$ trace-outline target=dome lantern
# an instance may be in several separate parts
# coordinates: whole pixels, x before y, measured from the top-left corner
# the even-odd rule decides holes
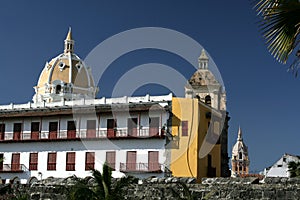
[[[204,49],[202,49],[201,54],[198,59],[199,67],[199,69],[208,69],[208,65],[209,59]]]
[[[66,39],[64,41],[65,45],[64,46],[64,53],[69,53],[67,52],[73,53],[74,51],[74,40],[72,38],[72,31],[70,26],[69,29]]]

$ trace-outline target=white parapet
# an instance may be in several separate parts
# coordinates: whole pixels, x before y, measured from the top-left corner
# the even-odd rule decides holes
[[[126,97],[128,96],[113,98],[107,98],[103,97],[99,99],[84,99],[68,101],[64,101],[64,100],[57,102],[39,102],[35,103],[29,102],[25,104],[14,104],[12,103],[8,105],[0,105],[0,111],[3,110],[14,110],[35,109],[43,108],[62,107],[82,106],[99,105],[121,104],[136,103],[140,103],[155,102],[159,103],[163,102],[172,101],[172,97],[173,97],[172,93],[171,93],[167,95],[155,96],[151,96],[148,94],[144,96],[132,97]]]

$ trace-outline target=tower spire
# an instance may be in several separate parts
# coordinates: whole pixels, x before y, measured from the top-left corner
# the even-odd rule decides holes
[[[243,140],[242,137],[242,131],[239,125],[238,136],[237,140],[239,141],[242,141]]]
[[[202,49],[201,54],[198,59],[199,67],[199,69],[208,69],[208,63],[209,59],[204,49]]]
[[[69,53],[67,52],[73,53],[74,51],[74,40],[72,38],[72,31],[70,26],[69,29],[68,33],[64,42],[65,42],[64,51],[64,53]]]

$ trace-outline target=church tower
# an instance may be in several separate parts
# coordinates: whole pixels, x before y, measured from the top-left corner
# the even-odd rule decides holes
[[[230,119],[226,110],[226,95],[225,90],[216,78],[209,68],[209,58],[205,50],[203,48],[198,59],[198,68],[197,70],[188,81],[185,87],[185,98],[196,98],[200,101],[204,103],[213,109],[220,111],[224,117],[223,125],[224,125],[219,136],[219,141],[221,145],[221,177],[229,177],[230,175],[229,167],[228,144],[228,122]]]
[[[203,48],[200,57],[199,55],[198,62],[198,69],[192,76],[188,81],[188,83],[185,87],[185,97],[188,98],[197,98],[208,105],[217,110],[225,111],[226,109],[226,94],[223,87],[222,86],[218,81],[213,74],[209,69],[209,58],[206,53],[204,49]]]
[[[249,165],[250,163],[248,155],[248,149],[246,145],[245,145],[243,141],[241,128],[239,128],[237,141],[235,145],[234,146],[233,145],[231,162],[232,166],[231,175],[233,177],[237,177],[249,174]]]

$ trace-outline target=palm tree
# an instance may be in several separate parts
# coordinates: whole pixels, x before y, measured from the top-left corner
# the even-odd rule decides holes
[[[288,163],[288,166],[289,170],[288,170],[290,173],[290,177],[300,177],[300,162],[296,162],[292,161]]]
[[[291,70],[296,73],[297,77],[297,71],[299,67],[300,53],[299,45],[300,21],[300,0],[255,0],[256,4],[255,7],[259,15],[261,15],[262,19],[260,23],[263,35],[268,45],[268,48],[272,55],[280,62],[285,64],[287,61],[289,56],[294,50],[297,51],[296,55],[296,59],[290,67]]]
[[[71,188],[69,192],[69,199],[72,200],[119,200],[123,199],[121,193],[123,188],[133,183],[137,183],[137,179],[131,176],[124,177],[118,180],[112,185],[112,179],[111,175],[112,171],[110,167],[105,163],[103,166],[103,170],[102,173],[94,168],[92,171],[92,178],[94,182],[94,185],[89,184],[90,180],[73,177],[75,184]]]

